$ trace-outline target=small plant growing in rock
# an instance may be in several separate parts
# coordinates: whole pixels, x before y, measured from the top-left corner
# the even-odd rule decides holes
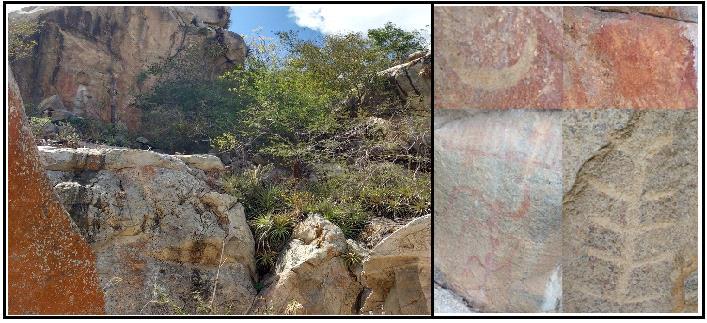
[[[303,314],[304,306],[300,303],[294,299],[289,302],[288,303],[285,309],[284,314],[287,315],[294,315]]]
[[[267,269],[266,272],[275,265],[277,260],[278,254],[277,252],[266,248],[263,248],[257,253],[256,258],[256,263],[262,268]]]
[[[290,214],[277,214],[272,217],[273,221],[271,222],[273,223],[269,237],[271,242],[276,243],[283,242],[291,234],[294,222]]]
[[[349,248],[346,253],[345,252],[342,256],[348,268],[351,268],[361,263],[362,261],[362,257],[356,252],[350,248]]]

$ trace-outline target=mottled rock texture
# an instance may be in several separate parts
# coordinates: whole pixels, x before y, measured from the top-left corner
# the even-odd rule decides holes
[[[657,17],[667,18],[695,23],[698,22],[698,13],[699,7],[694,6],[690,7],[670,6],[598,6],[592,8],[597,10],[611,12],[636,13],[640,13]]]
[[[213,303],[214,314],[245,314],[250,307],[256,294],[253,284],[257,279],[254,256],[254,241],[241,206],[234,197],[214,191],[207,183],[207,175],[200,169],[178,158],[149,151],[118,148],[58,148],[41,146],[39,150],[42,161],[54,182],[54,189],[76,225],[95,253],[99,280],[105,294],[105,311],[109,314],[163,314],[200,313],[199,307]]]
[[[362,278],[368,290],[361,309],[361,313],[410,315],[431,314],[431,214],[413,220],[387,237],[377,245],[363,263],[363,269]]]
[[[570,187],[563,199],[563,306],[565,312],[697,312],[696,286],[693,282],[697,269],[697,235],[698,231],[697,194],[697,113],[693,110],[683,111],[627,111],[588,115],[583,112],[569,112],[562,133],[570,145],[583,145],[582,137],[587,137],[587,148],[582,151],[570,150],[569,158],[563,160],[567,171],[577,171],[577,176],[565,177],[565,185]],[[588,136],[577,136],[576,129],[582,129]]]
[[[13,63],[22,96],[28,104],[36,105],[46,98],[57,94],[67,110],[77,115],[90,117],[108,122],[122,122],[132,129],[138,129],[141,112],[131,105],[135,94],[150,87],[152,82],[149,78],[139,83],[139,74],[152,64],[161,62],[190,46],[202,48],[214,43],[226,46],[225,53],[216,57],[204,56],[215,75],[245,60],[246,48],[243,39],[238,35],[223,29],[229,21],[230,7],[170,7],[162,6],[143,7],[127,6],[97,7],[91,6],[85,7],[72,6],[68,7],[37,7],[29,13],[17,11],[10,14],[9,19],[28,19],[44,22],[36,38],[38,44],[30,58]]]
[[[54,194],[40,162],[36,146],[24,112],[23,102],[11,71],[9,75],[7,123],[8,144],[7,229],[7,314],[104,314],[104,303],[103,294],[97,278],[95,256]]]
[[[565,7],[563,17],[565,54],[564,67],[565,75],[563,107],[568,108],[670,108],[674,109],[697,108],[697,41],[698,24],[634,13],[629,14],[608,12],[579,7]]]
[[[450,314],[465,313],[475,313],[476,311],[469,307],[466,303],[463,298],[457,295],[453,292],[435,283],[434,286],[434,310],[435,314],[442,314],[446,313]]]
[[[356,276],[348,267],[344,257],[349,248],[345,237],[340,228],[316,214],[310,216],[302,222],[298,224],[293,233],[292,240],[278,259],[274,275],[264,280],[265,289],[259,293],[255,304],[252,310],[252,314],[286,313],[289,304],[298,303],[303,307],[295,314],[358,314],[357,302],[359,295],[363,289]]]
[[[462,111],[436,110],[434,118],[434,173],[435,269],[444,284],[464,298],[476,309],[483,312],[533,312],[558,310],[561,296],[561,216],[562,185],[561,178],[561,115],[556,111],[510,110],[498,111]]]
[[[562,100],[562,7],[434,7],[435,73],[435,108],[558,108]]]
[[[434,7],[435,68],[435,108],[475,108],[494,109],[517,108],[638,108],[687,109],[697,107],[698,25],[696,21],[698,7],[554,7]]]

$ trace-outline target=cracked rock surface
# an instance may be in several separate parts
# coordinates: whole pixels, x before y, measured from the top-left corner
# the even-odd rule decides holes
[[[565,312],[693,312],[698,309],[694,298],[695,286],[689,282],[697,272],[697,177],[697,111],[623,111],[595,115],[590,119],[585,112],[564,112],[571,115],[565,118],[577,123],[563,129],[571,145],[582,145],[585,137],[589,147],[579,153],[572,148],[566,171],[577,171],[573,181],[570,176],[564,177],[568,188],[563,198],[563,304]],[[579,136],[571,129],[582,129],[590,135]],[[626,125],[617,127],[617,121]]]
[[[178,158],[149,151],[107,147],[99,148],[58,148],[41,146],[39,152],[42,162],[49,172],[55,192],[95,254],[99,281],[105,296],[105,313],[110,314],[174,314],[176,310],[195,314],[201,303],[211,300],[215,288],[214,307],[217,313],[245,313],[253,302],[256,292],[252,283],[256,280],[253,237],[246,221],[242,206],[232,196],[216,192],[206,182],[206,174],[197,165],[209,169],[214,165],[202,163],[209,158],[197,158],[198,162],[189,164]],[[218,270],[220,279],[215,279]]]

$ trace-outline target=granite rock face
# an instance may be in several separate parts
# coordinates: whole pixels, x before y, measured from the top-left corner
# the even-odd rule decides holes
[[[463,109],[468,108],[495,109],[515,108],[578,109],[590,108],[689,109],[697,107],[698,26],[696,22],[698,7],[570,7],[444,7],[434,7],[435,67],[435,108]]]
[[[200,306],[213,300],[214,314],[245,314],[250,307],[257,293],[252,283],[257,280],[254,256],[254,241],[241,205],[232,196],[218,193],[207,185],[207,176],[203,170],[191,167],[178,158],[149,151],[118,148],[58,148],[41,146],[39,150],[42,162],[53,180],[54,190],[96,255],[98,277],[105,296],[105,311],[109,314],[159,314],[198,313]]]
[[[431,214],[413,220],[387,237],[377,245],[363,263],[363,269],[362,278],[368,290],[360,312],[367,314],[420,315],[431,313],[431,222]]]
[[[434,126],[435,145],[434,150],[435,246],[434,263],[440,279],[447,287],[467,300],[471,306],[482,312],[525,312],[558,311],[561,303],[561,202],[562,198],[561,165],[561,117],[557,112],[525,110],[485,111],[454,111],[436,110]]]
[[[124,6],[102,7],[55,6],[51,7],[35,7],[30,11],[17,11],[10,13],[9,19],[25,19],[44,23],[36,38],[38,43],[31,58],[12,63],[22,96],[28,104],[36,104],[56,94],[68,111],[78,116],[88,117],[114,123],[122,122],[132,129],[138,129],[141,112],[131,105],[135,94],[151,86],[150,78],[138,83],[139,74],[152,64],[160,62],[191,46],[204,49],[211,44],[218,44],[226,48],[223,54],[215,57],[204,56],[210,71],[214,76],[235,65],[243,63],[246,53],[245,43],[240,36],[224,29],[230,18],[230,7],[146,7]]]
[[[698,24],[634,13],[629,14],[605,12],[579,7],[565,7],[563,16],[565,55],[564,65],[565,75],[563,108],[650,108],[673,109],[697,108],[697,60]]]
[[[557,108],[562,102],[562,7],[434,7],[435,71],[435,108],[487,108],[491,109],[514,108]]]
[[[40,162],[37,149],[25,115],[23,102],[12,72],[10,72],[8,91],[8,170],[7,259],[7,305],[9,315],[52,314],[104,314],[104,299],[96,271],[96,258],[52,190],[50,183]]]
[[[563,127],[564,136],[572,144],[582,145],[582,137],[589,138],[587,148],[580,153],[573,152],[563,161],[568,172],[578,169],[573,181],[565,176],[565,184],[569,187],[563,201],[563,304],[565,312],[697,312],[696,287],[692,282],[697,272],[698,219],[697,204],[697,111],[626,111],[595,115],[596,120],[588,120],[586,113],[568,111],[565,120],[572,120],[572,127]],[[572,129],[583,128],[591,136],[576,136]],[[597,145],[597,138],[602,138],[603,144]],[[610,126],[593,128],[593,124]],[[625,125],[617,128],[617,120]]]

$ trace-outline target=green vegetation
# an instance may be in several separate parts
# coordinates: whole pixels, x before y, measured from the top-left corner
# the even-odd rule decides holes
[[[399,62],[403,61],[406,57],[416,51],[424,50],[426,47],[426,41],[421,32],[419,31],[408,32],[397,27],[389,21],[384,27],[370,30],[368,32],[368,36],[373,42],[377,46],[389,55],[389,57]]]
[[[287,244],[297,223],[309,214],[318,213],[340,227],[347,238],[357,239],[372,217],[386,217],[400,222],[430,212],[430,107],[415,99],[402,100],[393,85],[379,72],[397,64],[413,52],[428,47],[420,32],[407,32],[389,23],[381,28],[370,30],[367,35],[356,33],[328,35],[318,42],[303,40],[294,32],[280,33],[276,40],[257,36],[247,37],[249,53],[245,63],[221,75],[202,56],[203,50],[214,57],[222,56],[224,48],[217,42],[189,46],[163,62],[151,66],[137,75],[140,90],[136,95],[135,106],[142,110],[142,125],[138,133],[131,133],[120,125],[107,125],[94,120],[74,119],[68,120],[84,140],[122,146],[133,146],[138,136],[145,137],[154,149],[171,153],[198,153],[215,152],[245,161],[243,165],[233,167],[222,179],[223,190],[241,201],[257,242],[256,258],[259,272],[266,273],[273,268],[281,251]],[[355,252],[345,256],[351,266],[361,260]]]
[[[12,62],[30,57],[37,43],[36,36],[42,26],[42,23],[32,20],[13,19],[8,21],[8,57],[11,63]]]

